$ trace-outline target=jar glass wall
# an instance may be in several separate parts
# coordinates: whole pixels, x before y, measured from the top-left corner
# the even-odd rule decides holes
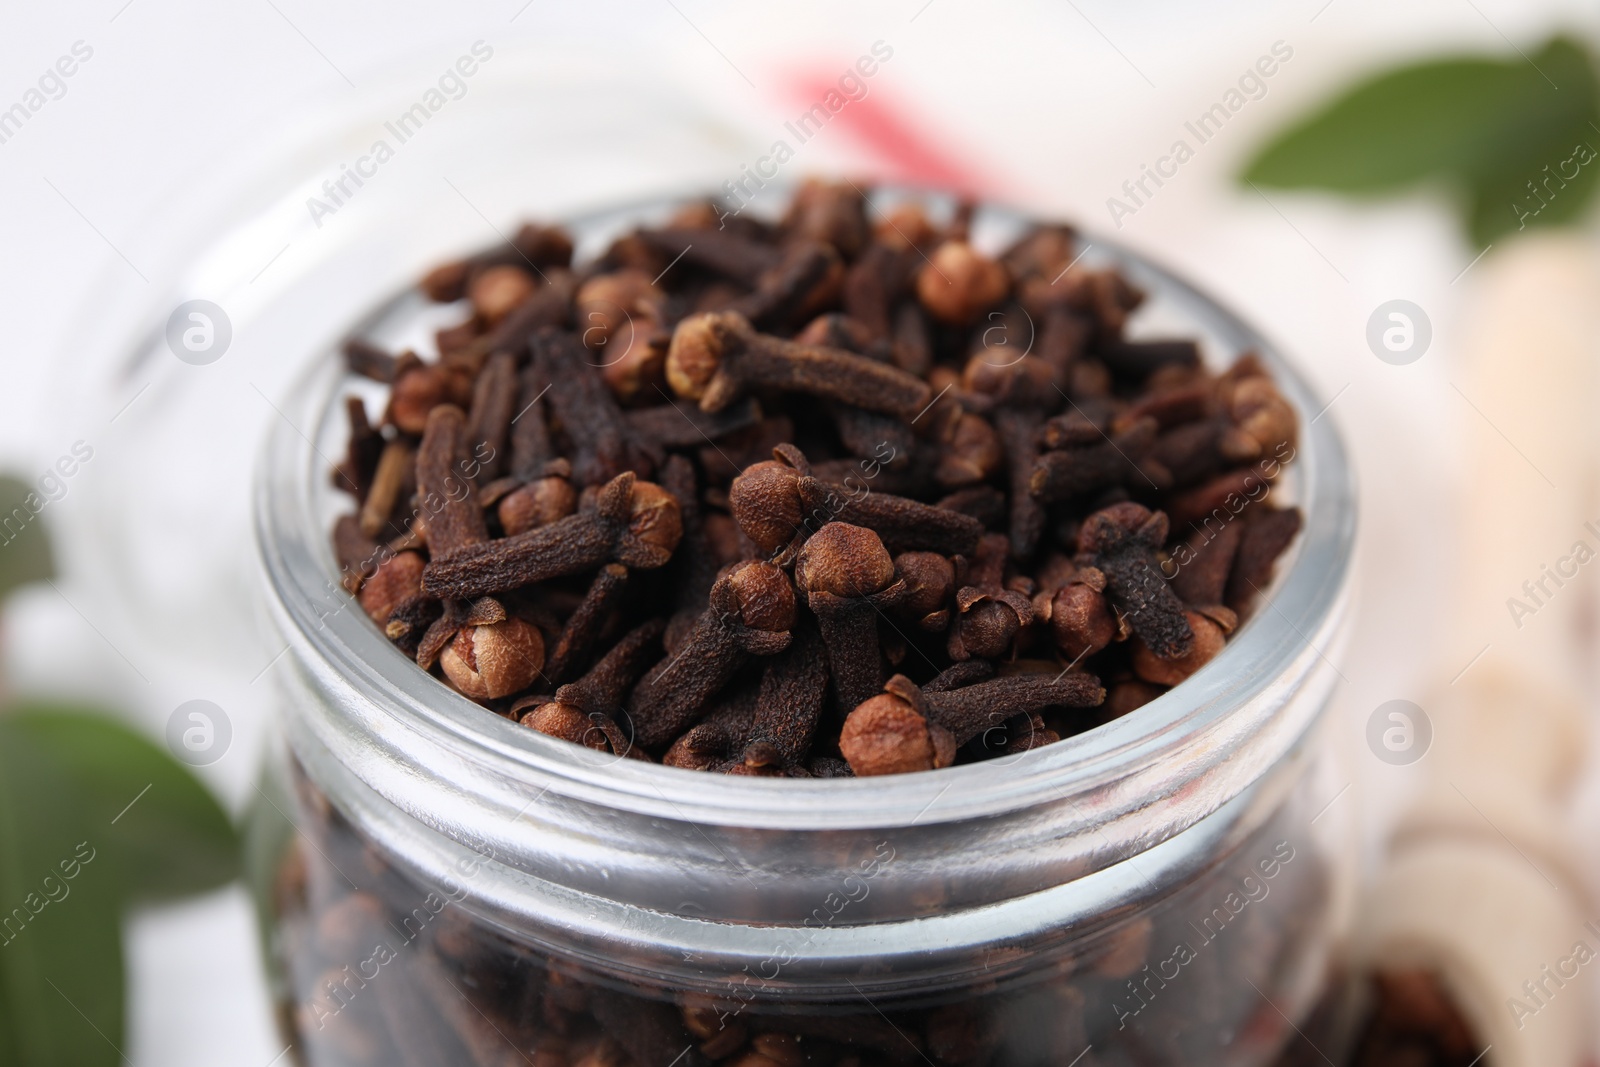
[[[606,756],[540,735],[490,714],[415,668],[341,592],[326,535],[338,507],[323,457],[338,454],[342,395],[371,387],[345,379],[331,351],[310,374],[284,429],[271,438],[258,475],[256,520],[270,612],[288,650],[280,679],[281,737],[254,826],[259,889],[287,1024],[307,1064],[577,1063],[667,1067],[680,1061],[837,1065],[875,1063],[996,1064],[1259,1064],[1275,1060],[1338,964],[1347,858],[1341,853],[1338,814],[1323,807],[1343,784],[1316,732],[1342,630],[1353,527],[1353,488],[1342,448],[1314,397],[1268,342],[1186,284],[1096,238],[1091,257],[1116,265],[1151,296],[1133,331],[1198,336],[1212,359],[1258,351],[1303,417],[1302,450],[1283,487],[1305,512],[1305,529],[1261,607],[1218,657],[1182,685],[1129,715],[1041,749],[939,772],[860,780],[767,780],[708,775]],[[415,294],[403,294],[359,323],[362,335],[402,344],[439,320]],[[579,254],[671,204],[581,219]],[[980,210],[974,240],[999,246],[1024,223],[1002,209]]]

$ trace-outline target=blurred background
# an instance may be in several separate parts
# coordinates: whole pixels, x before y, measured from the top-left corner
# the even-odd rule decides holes
[[[1238,180],[1269,139],[1369,73],[1453,52],[1525,61],[1560,31],[1600,50],[1600,19],[1591,4],[1497,0],[1061,3],[934,0],[789,6],[674,0],[560,5],[541,0],[439,4],[100,0],[87,4],[14,6],[0,17],[0,110],[20,100],[29,114],[0,128],[4,300],[11,331],[0,392],[0,466],[30,484],[75,455],[38,515],[56,545],[56,578],[18,591],[4,616],[7,689],[111,707],[160,745],[181,706],[202,699],[222,712],[229,738],[196,772],[234,813],[252,799],[276,652],[256,625],[248,485],[254,453],[308,351],[340,333],[355,297],[412,278],[428,253],[485,244],[528,211],[554,215],[653,192],[720,186],[762,155],[863,53],[889,51],[864,96],[800,148],[785,177],[816,171],[949,182],[1102,232],[1178,270],[1276,338],[1318,386],[1355,454],[1363,494],[1357,625],[1342,659],[1337,718],[1355,784],[1330,800],[1356,811],[1367,863],[1375,867],[1427,764],[1386,762],[1367,745],[1369,718],[1392,699],[1429,707],[1433,694],[1498,656],[1533,658],[1579,638],[1594,580],[1583,567],[1558,609],[1519,619],[1505,602],[1582,534],[1507,553],[1502,581],[1463,553],[1461,509],[1503,490],[1506,509],[1551,502],[1580,514],[1596,495],[1572,457],[1594,455],[1591,424],[1552,436],[1549,421],[1594,403],[1583,378],[1554,382],[1543,398],[1473,391],[1465,353],[1486,331],[1487,308],[1514,344],[1518,307],[1532,320],[1561,315],[1591,356],[1595,229],[1580,210],[1558,232],[1477,234],[1448,193],[1430,186],[1368,203]],[[138,912],[124,933],[130,1008],[124,1058],[133,1065],[270,1064],[284,1049],[270,1022],[247,895],[237,887]],[[493,53],[453,99],[347,203],[320,217],[305,206],[396,117],[478,42]],[[155,344],[178,305],[197,298],[222,307],[231,330],[224,352],[203,366],[180,362]],[[1276,70],[1163,184],[1127,191],[1266,55]],[[1591,848],[1600,796],[1587,774],[1555,831],[1588,893],[1600,884]],[[1385,358],[1368,340],[1375,312],[1399,299],[1432,338],[1408,363]],[[415,195],[420,241],[373,233],[386,202]],[[1505,453],[1500,485],[1472,461],[1475,435]],[[512,124],[549,132],[547,154],[524,135],[510,165],[500,149]],[[74,70],[34,108],[25,95],[65,56]],[[318,272],[367,247],[359,282]],[[1593,706],[1580,658],[1560,666]]]

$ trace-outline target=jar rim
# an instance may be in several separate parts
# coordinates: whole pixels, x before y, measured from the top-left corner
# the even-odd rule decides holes
[[[1171,302],[1237,353],[1258,354],[1300,419],[1300,440],[1291,473],[1305,521],[1287,560],[1257,609],[1214,659],[1186,681],[1125,716],[1016,756],[912,774],[856,779],[777,779],[709,774],[607,755],[537,733],[492,713],[417,668],[358,610],[324,611],[337,571],[316,490],[325,480],[325,456],[299,426],[322,426],[349,382],[334,349],[316,354],[296,391],[296,409],[274,426],[257,468],[253,526],[271,614],[311,671],[376,709],[372,733],[414,755],[440,744],[452,752],[452,766],[476,766],[492,778],[643,816],[762,829],[840,830],[896,827],[979,818],[1088,795],[1183,752],[1209,752],[1223,759],[1232,746],[1267,726],[1295,687],[1284,679],[1329,660],[1317,642],[1332,637],[1347,593],[1356,526],[1354,475],[1343,443],[1316,391],[1273,342],[1202,290],[1139,253],[1101,235],[1078,232],[1081,241],[1145,289]],[[1039,220],[1001,205],[984,203],[978,217],[1029,226]],[[651,205],[634,205],[567,221],[578,231],[595,219],[631,214]],[[1175,768],[1170,785],[1181,790],[1185,771]]]

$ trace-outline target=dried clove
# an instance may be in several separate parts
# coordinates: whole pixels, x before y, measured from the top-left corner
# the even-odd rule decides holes
[[[464,626],[440,655],[440,664],[447,677],[463,693],[476,699],[496,699],[513,694],[527,687],[537,678],[544,663],[544,642],[538,628],[520,619],[503,617],[497,621]]]
[[[799,450],[787,445],[775,449],[776,459],[752,465],[735,479],[729,493],[730,508],[740,527],[762,551],[783,555],[796,548],[814,530],[833,520],[869,528],[895,549],[932,551],[950,554],[972,552],[982,534],[982,524],[968,515],[882,492],[872,492],[869,484],[859,479],[855,485],[829,483],[812,476],[810,464]]]
[[[480,485],[487,485],[498,476],[503,465],[508,435],[515,412],[513,406],[516,395],[517,377],[515,360],[509,353],[502,352],[491,355],[476,382],[466,430],[467,439],[478,459],[478,470],[474,480]]]
[[[690,316],[676,327],[668,354],[666,371],[669,384],[678,396],[698,401],[702,409],[712,413],[727,406],[748,389],[771,389],[809,394],[911,419],[932,397],[927,385],[910,374],[842,350],[799,344],[756,332],[746,317],[731,311]]]
[[[892,607],[906,596],[907,584],[896,575],[894,564],[879,537],[870,530],[840,522],[829,522],[801,547],[795,562],[795,582],[818,620],[831,664],[837,707],[846,713],[879,689],[882,679],[882,655],[877,642],[877,619],[884,608]]]
[[[512,706],[512,716],[521,715],[521,724],[534,730],[632,758],[647,759],[618,724],[629,689],[638,681],[658,645],[665,625],[659,620],[651,620],[629,632],[579,680],[560,686],[550,701],[526,700]]]
[[[954,326],[970,326],[982,313],[1002,302],[1010,285],[1009,274],[1004,264],[982,255],[963,240],[951,240],[939,245],[917,276],[916,291],[923,307],[938,320]]]
[[[544,675],[549,684],[560,685],[583,666],[592,653],[611,615],[619,606],[628,586],[629,573],[626,567],[612,562],[600,568],[583,600],[570,616],[551,650]]]
[[[763,561],[750,561],[718,579],[711,592],[710,603],[681,649],[669,660],[650,671],[635,688],[629,706],[636,741],[647,748],[663,747],[703,715],[706,703],[721,690],[749,655],[773,655],[789,645],[796,607],[794,587],[784,570]]]
[[[1168,530],[1166,516],[1131,502],[1108,507],[1086,519],[1079,531],[1077,545],[1084,565],[1094,567],[1105,576],[1107,598],[1156,656],[1175,660],[1190,654],[1195,638],[1186,618],[1183,605],[1164,578],[1155,552],[1165,543]]]
[[[803,761],[807,755],[824,706],[828,682],[828,664],[821,638],[809,628],[797,631],[789,648],[771,659],[764,670],[748,741],[737,765],[731,768],[732,773],[753,774],[768,770],[803,774]]]
[[[574,481],[582,487],[607,482],[627,470],[646,478],[654,468],[648,455],[638,442],[598,369],[587,359],[587,351],[576,336],[547,327],[532,339],[534,365],[547,384],[550,407],[572,445],[571,462]]]
[[[470,544],[446,556],[436,556],[424,571],[423,587],[430,595],[458,598],[489,595],[570,574],[580,573],[614,562],[643,570],[665,565],[682,535],[676,500],[657,485],[637,481],[632,473],[621,473],[601,489],[595,508],[529,531],[490,542]]]
[[[1267,497],[1298,443],[1299,414],[1254,354],[1212,371],[1191,339],[1129,340],[1129,323],[1145,296],[1115,267],[1078,261],[1086,249],[1067,226],[1037,225],[997,258],[970,243],[979,209],[965,199],[942,226],[913,198],[878,211],[852,183],[806,183],[777,223],[702,200],[688,203],[662,226],[622,235],[597,260],[572,267],[573,240],[556,227],[524,226],[510,242],[433,270],[421,283],[429,298],[471,306],[435,332],[436,361],[351,338],[342,348],[350,372],[390,386],[383,422],[373,425],[360,398],[348,398],[349,444],[333,476],[356,504],[332,529],[343,585],[400,649],[474,699],[550,735],[619,755],[738,775],[830,777],[939,766],[1023,751],[1136,709],[1213,658],[1268,584],[1302,517]],[[523,1010],[566,1035],[565,1064],[624,1060],[629,1052],[583,1028],[597,990],[552,980]],[[757,1028],[704,1042],[720,1056],[793,1065],[791,1039]],[[971,1045],[955,1028],[939,1037],[950,1049]]]
[[[466,417],[458,407],[441,404],[430,412],[416,461],[418,494],[426,511],[426,538],[431,556],[437,558],[466,547],[488,542],[488,531],[470,472],[475,463],[467,443]]]

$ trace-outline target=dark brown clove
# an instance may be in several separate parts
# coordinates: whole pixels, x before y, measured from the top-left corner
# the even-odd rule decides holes
[[[1205,606],[1225,603],[1229,578],[1244,530],[1245,523],[1235,521],[1226,523],[1208,524],[1175,549],[1170,561],[1172,587],[1179,597],[1190,606]]]
[[[1048,621],[1058,649],[1072,663],[1107,648],[1118,634],[1117,623],[1105,598],[1106,578],[1100,571],[1090,566],[1079,570],[1048,601]]]
[[[474,479],[480,486],[487,485],[498,477],[505,464],[508,435],[515,412],[514,405],[517,395],[517,377],[515,359],[507,352],[492,354],[476,381],[465,436],[477,461],[477,472]]]
[[[365,403],[358,395],[346,396],[345,404],[350,430],[345,457],[332,471],[332,484],[337,488],[352,495],[359,504],[365,500],[385,444],[382,433],[368,420]]]
[[[437,405],[456,400],[450,379],[438,365],[419,363],[398,374],[391,391],[386,420],[405,433],[419,435],[424,431],[429,411]]]
[[[1190,649],[1185,654],[1175,657],[1158,657],[1142,638],[1135,638],[1132,644],[1130,662],[1139,678],[1150,683],[1171,686],[1181,683],[1216,656],[1224,646],[1227,632],[1236,624],[1236,617],[1229,608],[1218,606],[1203,611],[1187,610],[1184,615],[1194,636]]]
[[[703,715],[707,702],[721,690],[749,655],[772,655],[788,647],[795,618],[795,589],[785,572],[769,563],[754,561],[735,567],[713,586],[709,606],[677,654],[650,671],[635,689],[628,705],[636,741],[648,749],[666,745]]]
[[[1154,418],[1144,417],[1109,436],[1100,436],[1092,443],[1043,453],[1035,461],[1028,478],[1026,491],[1038,500],[1048,503],[1068,501],[1115,485],[1143,483],[1148,477],[1147,470],[1138,464],[1155,441],[1158,425]],[[1064,429],[1053,432],[1047,428],[1045,437],[1059,440],[1074,432]]]
[[[894,609],[896,615],[907,619],[925,631],[942,632],[948,627],[951,615],[950,609],[956,581],[955,568],[949,559],[937,553],[918,551],[902,553],[894,558],[895,573],[906,583],[907,591],[905,597]]]
[[[1013,718],[1053,708],[1084,708],[1097,706],[1104,700],[1105,690],[1095,676],[1079,671],[1065,671],[1055,675],[1042,673],[1006,675],[964,686],[931,692],[916,686],[903,676],[897,676],[885,685],[885,691],[913,704],[933,723],[947,729],[958,746]]]
[[[826,524],[800,548],[795,564],[795,582],[818,619],[832,669],[837,706],[845,714],[881,687],[883,663],[877,637],[877,620],[883,609],[896,605],[907,594],[906,582],[896,576],[894,565],[880,538],[870,530],[836,521]]]
[[[460,598],[495,594],[549,579],[588,571],[613,561],[635,569],[652,569],[666,564],[682,534],[676,499],[656,485],[637,481],[631,472],[613,478],[600,492],[594,510],[579,513],[545,526],[488,543],[472,544],[447,555],[434,557],[424,572],[423,590],[433,596]]]
[[[838,253],[829,244],[813,241],[802,241],[790,246],[781,260],[761,277],[754,291],[734,302],[728,310],[741,315],[757,328],[766,330],[779,328],[807,320],[822,310],[837,297],[844,279],[844,265]]]
[[[759,692],[756,686],[742,686],[714,703],[711,710],[700,722],[683,733],[661,758],[664,765],[703,771],[728,771],[749,743]]]
[[[1193,367],[1200,363],[1197,343],[1189,340],[1157,341],[1119,341],[1097,347],[1096,354],[1114,373],[1127,376],[1146,376],[1163,367],[1172,366]]]
[[[468,441],[466,417],[460,409],[451,405],[441,405],[431,410],[416,461],[418,494],[426,513],[426,537],[431,557],[436,559],[461,549],[488,542],[488,532],[470,473],[476,461]]]
[[[353,374],[383,383],[393,383],[399,364],[398,358],[384,349],[362,338],[350,338],[340,347],[347,367]]]
[[[757,332],[745,317],[733,311],[693,315],[676,326],[667,358],[667,380],[677,395],[697,401],[706,412],[721,410],[749,389],[771,389],[809,394],[911,419],[932,399],[926,383],[897,369],[839,349],[801,345]]]
[[[1019,635],[1033,620],[1032,604],[1025,593],[1009,587],[1006,582],[1009,542],[1004,534],[988,534],[983,537],[971,559],[963,561],[956,574],[958,589],[955,599],[956,612],[949,631],[947,653],[956,663],[971,658],[996,659],[1009,656]]]
[[[781,255],[776,248],[735,233],[714,229],[668,229],[638,230],[638,239],[661,255],[663,265],[676,259],[685,265],[705,269],[753,288],[764,273],[776,266]]]
[[[626,418],[635,435],[659,448],[689,448],[712,442],[756,424],[761,418],[761,407],[752,397],[715,412],[706,413],[696,405],[685,405],[671,402],[657,406],[626,411]]]
[[[359,513],[359,529],[365,537],[373,538],[383,534],[408,484],[413,484],[416,476],[415,454],[409,442],[397,439],[389,442],[384,446]]]
[[[749,740],[733,773],[757,773],[766,769],[791,773],[802,769],[824,706],[828,683],[828,660],[821,638],[808,627],[798,631],[788,649],[772,658],[765,668],[749,733]]]
[[[532,341],[535,367],[548,386],[547,400],[572,448],[570,456],[574,480],[580,487],[603,483],[628,470],[644,478],[650,474],[654,465],[633,434],[612,393],[576,335],[546,328],[535,335]]]
[[[675,652],[681,641],[692,629],[709,595],[721,569],[707,539],[700,499],[698,477],[691,462],[681,455],[673,455],[662,467],[662,486],[678,500],[683,532],[679,550],[672,566],[677,595],[665,642],[669,655]]]
[[[618,723],[628,690],[635,684],[658,647],[664,623],[654,619],[629,632],[579,680],[559,687],[552,699],[525,699],[512,707],[512,715],[529,728],[598,750],[641,760],[649,760],[641,748],[637,747]]]
[[[983,313],[1001,302],[1005,297],[1011,283],[1005,265],[979,253],[963,240],[949,240],[937,247],[917,276],[916,291],[922,306],[938,320],[956,326],[970,325]]]
[[[866,214],[865,198],[860,188],[850,181],[829,181],[809,177],[799,186],[787,210],[782,225],[785,232],[805,239],[829,243],[844,257],[854,257],[863,249],[870,235]]]
[[[750,466],[734,481],[729,494],[730,509],[741,528],[760,549],[770,553],[786,553],[827,522],[838,521],[868,528],[897,550],[933,551],[949,555],[973,552],[983,531],[981,523],[969,516],[884,492],[874,492],[864,477],[856,485],[827,483],[811,475],[805,455],[791,446],[781,446],[774,452],[778,459]]]
[[[363,609],[374,622],[381,626],[385,625],[394,609],[402,603],[421,595],[421,576],[425,563],[421,555],[415,552],[402,552],[394,555],[379,563],[373,574],[361,584],[359,601]]]
[[[1262,507],[1249,514],[1235,558],[1224,601],[1241,615],[1247,615],[1257,597],[1264,594],[1271,581],[1276,562],[1300,530],[1303,521],[1299,510],[1266,508]]]
[[[1166,516],[1130,502],[1111,506],[1088,517],[1080,528],[1077,545],[1083,562],[1105,574],[1107,598],[1156,656],[1176,660],[1189,654],[1195,637],[1184,614],[1184,607],[1163,576],[1156,553],[1166,541],[1168,526]]]
[[[570,616],[551,649],[544,675],[549,684],[561,685],[585,666],[613,612],[617,609],[628,587],[628,569],[620,564],[612,563],[599,568],[583,600]]]
[[[433,625],[443,615],[443,605],[439,600],[425,595],[417,595],[400,602],[391,609],[383,625],[386,636],[408,655],[418,659],[421,642]]]
[[[979,415],[963,411],[949,420],[938,436],[941,449],[935,476],[941,487],[955,489],[988,481],[1000,471],[1004,456],[1000,440],[993,426]]]
[[[535,278],[519,266],[506,264],[491,267],[476,274],[468,283],[467,295],[479,319],[485,326],[492,327],[502,321],[519,305],[532,295],[538,283]]]

